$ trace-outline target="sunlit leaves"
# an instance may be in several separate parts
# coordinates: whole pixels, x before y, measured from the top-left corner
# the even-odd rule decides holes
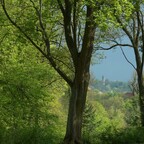
[[[34,48],[26,42],[24,43],[20,41],[13,35],[13,31],[9,31],[8,35],[5,37],[4,41],[2,41],[0,49],[0,98],[1,96],[0,105],[0,112],[1,120],[0,118],[1,127],[3,127],[8,138],[13,137],[12,140],[14,144],[17,141],[21,141],[24,137],[23,133],[31,133],[30,129],[34,129],[36,126],[36,131],[40,131],[42,132],[45,130],[44,135],[53,136],[57,135],[61,131],[63,123],[62,123],[60,118],[62,114],[60,110],[61,106],[58,102],[61,95],[63,95],[65,90],[66,86],[65,84],[51,67]],[[19,131],[18,137],[16,138],[13,136]],[[61,137],[62,133],[63,132],[57,137]],[[5,138],[5,134],[1,135]],[[3,33],[0,34],[1,38]],[[55,131],[54,135],[53,133],[54,129]],[[5,28],[1,29],[4,31]],[[48,131],[47,133],[45,129]],[[3,139],[5,141],[7,140]]]
[[[125,17],[125,19],[128,19],[131,14],[133,9],[133,5],[127,0],[121,0],[123,1],[119,0],[121,1],[116,0],[108,1],[98,0],[96,6],[99,5],[100,9],[100,10],[95,12],[96,22],[102,29],[107,29],[108,27],[119,26],[119,25],[116,20],[116,17]]]

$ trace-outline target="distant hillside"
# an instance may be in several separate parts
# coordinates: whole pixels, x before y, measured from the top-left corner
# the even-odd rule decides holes
[[[93,89],[97,89],[103,92],[113,91],[120,92],[129,92],[131,91],[129,85],[129,83],[128,82],[116,81],[111,81],[107,79],[102,78],[102,80],[94,80],[90,83],[90,87]]]

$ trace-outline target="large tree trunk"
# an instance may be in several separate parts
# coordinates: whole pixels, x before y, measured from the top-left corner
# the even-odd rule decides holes
[[[83,113],[85,105],[87,92],[90,76],[89,71],[90,63],[92,55],[95,33],[96,26],[95,22],[94,13],[93,7],[89,5],[86,6],[87,9],[85,27],[83,37],[81,50],[76,46],[77,40],[73,40],[75,41],[73,44],[73,42],[70,26],[71,28],[71,18],[70,20],[71,13],[67,13],[70,15],[64,15],[65,21],[65,37],[66,35],[67,44],[71,53],[73,59],[75,71],[75,75],[74,79],[70,85],[71,89],[71,95],[69,103],[69,108],[66,133],[64,140],[64,144],[82,144],[82,123]],[[69,10],[69,9],[72,5],[71,6],[70,1],[65,1],[67,5],[66,9]],[[75,31],[76,35],[77,31]],[[75,44],[75,47],[71,47],[74,46]]]
[[[82,123],[83,113],[85,105],[87,92],[89,80],[89,69],[87,70],[85,70],[81,73],[78,72],[76,73],[74,81],[71,87],[71,95],[69,103],[69,110],[67,124],[67,129],[66,134],[64,140],[64,144],[82,144],[82,135],[81,137],[82,131]]]
[[[138,45],[138,42],[134,42],[137,43],[136,47],[135,45],[134,48],[136,63],[137,68],[136,66],[137,76],[137,77],[139,92],[139,102],[140,108],[141,120],[141,124],[144,128],[144,88],[143,73],[143,57],[141,61],[141,56],[139,52]]]
[[[140,107],[141,119],[141,124],[144,128],[144,87],[143,83],[139,83],[139,103]]]

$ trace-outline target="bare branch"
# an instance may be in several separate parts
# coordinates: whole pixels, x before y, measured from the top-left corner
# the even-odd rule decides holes
[[[74,69],[70,67],[71,66],[67,64],[63,61],[57,57],[54,57],[52,58],[59,62],[63,64],[61,65],[64,65],[70,70],[73,72],[74,72]]]
[[[55,79],[47,83],[46,85],[40,87],[43,88],[51,85],[57,81],[61,80],[61,78],[57,79]]]
[[[70,52],[74,65],[75,66],[76,66],[78,61],[78,57],[76,56],[78,56],[78,52],[77,47],[75,44],[74,38],[72,32],[72,14],[71,16],[72,10],[72,5],[73,7],[71,0],[65,0],[65,11],[64,20],[64,24],[65,36],[66,42]]]
[[[122,44],[118,43],[116,44],[111,46],[111,47],[106,48],[99,46],[101,47],[97,47],[97,50],[109,50],[119,46],[128,47],[134,48],[133,47],[133,46],[129,44]]]
[[[124,57],[129,64],[136,70],[136,68],[128,59],[121,46],[120,48]]]
[[[63,15],[64,17],[65,13],[65,10],[61,2],[61,0],[57,0],[58,3],[60,8]]]
[[[135,31],[136,34],[135,39],[135,41],[138,43],[140,32],[140,24],[138,18],[137,19],[137,34]],[[135,29],[136,29],[135,26],[136,27],[134,24],[134,28]]]
[[[49,56],[50,52],[50,44],[49,39],[44,26],[42,20],[42,12],[41,12],[42,10],[41,6],[42,8],[42,3],[41,5],[42,1],[40,0],[39,0],[40,10],[37,9],[39,8],[37,8],[32,0],[30,0],[33,5],[33,6],[36,11],[37,15],[39,19],[39,23],[42,30],[41,32],[43,37],[43,39],[45,43],[47,49],[47,53]]]

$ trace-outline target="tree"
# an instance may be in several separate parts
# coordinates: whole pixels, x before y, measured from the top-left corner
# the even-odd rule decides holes
[[[19,30],[19,36],[23,37],[24,41],[26,39],[48,60],[51,65],[58,73],[68,84],[71,90],[71,94],[69,102],[69,107],[67,125],[66,134],[64,140],[64,144],[78,144],[82,143],[81,130],[82,132],[82,117],[85,105],[88,86],[89,83],[90,73],[89,71],[92,54],[94,48],[95,32],[98,25],[98,21],[103,19],[99,17],[100,12],[99,11],[101,6],[105,8],[104,1],[83,0],[85,1],[73,0],[50,0],[48,1],[44,0],[40,0],[36,2],[34,0],[24,1],[9,1],[1,0],[2,9],[6,17],[10,22],[13,26]],[[113,6],[117,8],[117,5]]]
[[[133,75],[130,81],[129,82],[129,86],[133,94],[134,95],[138,95],[139,93],[139,89],[137,81],[137,73],[135,73],[137,72],[133,73]]]
[[[60,103],[58,103],[59,99],[64,93],[65,88],[65,84],[55,71],[46,63],[48,62],[44,62],[39,58],[41,57],[39,53],[29,45],[27,46],[20,42],[17,43],[15,35],[10,35],[10,33],[13,34],[12,31],[9,31],[9,35],[6,36],[4,41],[1,43],[0,52],[0,98],[1,96],[0,105],[0,116],[1,114],[0,123],[0,135],[1,143],[12,143],[10,144],[19,143],[44,143],[45,140],[48,143],[56,143],[56,144],[60,141],[64,134],[62,126],[65,125],[63,121],[62,113]],[[61,83],[61,86],[58,84]],[[14,45],[11,44],[14,43]]]
[[[144,17],[143,10],[144,2],[138,0],[134,1],[129,0],[129,1],[132,5],[133,6],[131,15],[128,17],[122,13],[123,14],[119,16],[115,13],[115,9],[113,12],[115,16],[115,20],[116,20],[119,26],[119,29],[118,26],[116,30],[114,33],[116,32],[116,34],[106,40],[112,41],[111,42],[111,47],[106,50],[113,48],[117,46],[120,46],[123,54],[126,60],[132,65],[135,70],[137,74],[137,80],[139,92],[139,100],[141,115],[141,123],[143,127],[144,125],[144,85],[143,74],[144,56],[144,30],[143,23]],[[125,54],[123,49],[122,48],[122,47],[126,47],[133,48],[134,54],[135,56],[136,66],[130,62],[126,55]],[[127,42],[123,42],[122,40],[127,38]]]

